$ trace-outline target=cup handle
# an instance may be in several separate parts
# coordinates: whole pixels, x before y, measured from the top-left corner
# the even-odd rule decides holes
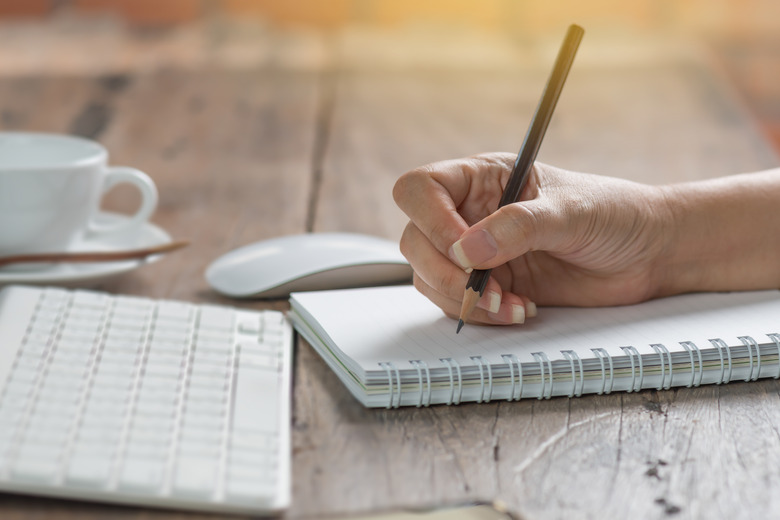
[[[117,166],[118,167],[108,167],[103,186],[101,197],[116,185],[125,183],[134,185],[139,191],[141,195],[141,203],[137,212],[128,219],[117,223],[106,224],[91,222],[88,227],[88,232],[93,235],[122,231],[138,227],[149,220],[158,205],[158,193],[155,183],[148,175],[141,171],[133,168]]]

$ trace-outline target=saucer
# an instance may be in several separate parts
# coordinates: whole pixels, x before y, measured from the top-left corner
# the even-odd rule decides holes
[[[153,255],[143,259],[138,259],[106,262],[84,263],[60,263],[42,264],[40,269],[30,270],[5,270],[0,267],[0,286],[8,284],[52,284],[69,286],[84,285],[126,272],[160,259],[164,255]],[[80,241],[69,248],[68,252],[91,251],[120,251],[148,247],[171,242],[171,238],[164,230],[147,221],[140,228]],[[102,211],[97,217],[97,222],[109,224],[118,223],[131,217],[125,215]]]

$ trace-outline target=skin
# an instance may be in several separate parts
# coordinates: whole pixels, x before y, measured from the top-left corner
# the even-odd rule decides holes
[[[485,294],[468,321],[475,323],[496,324],[520,323],[536,315],[536,305],[595,306],[622,305],[685,292],[780,288],[780,169],[683,184],[651,186],[615,178],[566,171],[537,162],[519,202],[495,211],[515,159],[513,154],[494,153],[435,163],[414,169],[399,178],[393,192],[397,204],[410,218],[401,240],[401,250],[414,268],[414,285],[453,319],[459,314],[469,268],[493,269]]]

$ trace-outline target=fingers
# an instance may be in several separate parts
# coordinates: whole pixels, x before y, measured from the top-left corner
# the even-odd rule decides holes
[[[405,229],[401,243],[401,251],[410,261],[415,271],[415,287],[445,311],[448,316],[458,317],[465,287],[468,280],[468,274],[456,266],[436,249],[413,223],[409,223]],[[489,278],[485,291],[469,321],[478,323],[501,324],[523,323],[526,319],[536,315],[536,306],[527,298],[503,291],[495,279]]]
[[[490,233],[490,227],[470,234],[469,227],[494,211],[511,169],[513,158],[507,154],[487,154],[464,159],[435,163],[415,169],[403,175],[396,183],[393,194],[397,204],[411,219],[401,240],[401,251],[415,270],[415,284],[421,292],[438,305],[450,316],[456,317],[459,312],[468,274],[463,270],[485,260],[473,261],[474,251],[478,251],[488,260],[496,257],[502,245]],[[502,290],[497,281],[491,277],[470,321],[481,323],[523,323],[527,317],[536,316],[535,305],[526,298]],[[503,242],[509,236],[498,235]],[[485,243],[490,250],[484,255]]]
[[[468,323],[491,325],[499,325],[522,324],[527,319],[536,316],[536,307],[526,298],[510,293],[503,292],[503,301],[495,308],[495,312],[490,312],[485,308],[488,304],[486,300],[487,293],[480,301],[477,307],[468,318]],[[433,289],[420,277],[415,272],[414,285],[419,291],[442,309],[447,316],[453,319],[458,319],[461,305],[462,293],[458,299],[452,299]]]
[[[407,214],[416,227],[437,250],[445,253],[468,227],[468,225],[458,211],[456,200],[462,199],[468,191],[468,179],[456,161],[446,161],[421,167],[406,173],[398,179],[393,190],[393,196],[399,208]],[[442,173],[447,180],[443,182],[437,178],[436,173]]]
[[[541,250],[559,252],[567,249],[581,224],[577,210],[555,207],[549,199],[543,198],[506,205],[468,229],[452,246],[449,253],[450,258],[463,268],[489,269],[502,265],[531,251]]]

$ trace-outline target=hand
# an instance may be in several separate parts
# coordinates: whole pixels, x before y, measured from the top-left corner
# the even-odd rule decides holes
[[[518,202],[495,211],[515,159],[511,154],[487,154],[431,164],[403,174],[394,187],[395,202],[411,219],[401,239],[401,250],[414,268],[414,285],[452,318],[457,318],[468,277],[467,268],[493,269],[483,297],[469,319],[473,322],[491,324],[521,323],[536,314],[536,305],[599,306],[635,303],[656,296],[665,273],[659,262],[672,242],[673,218],[662,189],[613,178],[570,172],[537,163]]]

